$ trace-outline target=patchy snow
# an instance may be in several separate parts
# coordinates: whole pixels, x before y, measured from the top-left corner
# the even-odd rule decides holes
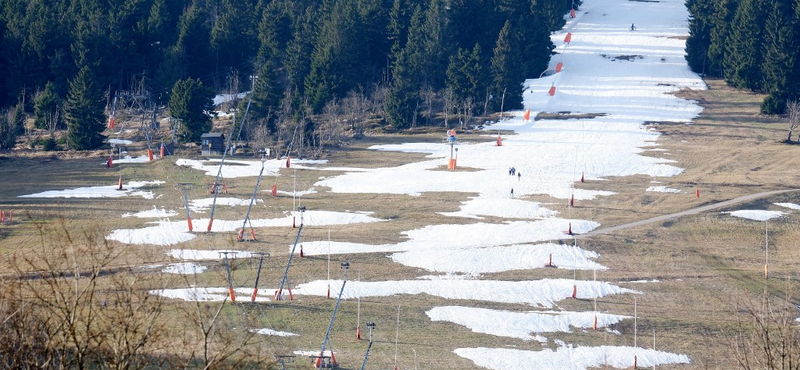
[[[151,290],[150,294],[159,295],[168,298],[185,300],[186,301],[206,301],[204,302],[230,300],[228,287],[190,287],[188,288],[162,289],[158,290]],[[251,302],[251,295],[253,291],[252,287],[249,288],[242,287],[234,289],[234,293],[237,300]],[[256,302],[267,302],[272,300],[272,295],[271,291],[264,290],[259,292],[256,297]]]
[[[657,178],[679,175],[684,169],[657,146],[660,135],[651,122],[690,122],[702,111],[696,102],[674,96],[680,89],[706,89],[704,82],[688,69],[684,58],[688,13],[683,0],[661,0],[657,2],[585,0],[576,19],[568,19],[566,29],[573,33],[571,44],[563,43],[565,30],[551,35],[557,49],[549,68],[563,61],[563,72],[525,81],[524,107],[536,113],[564,112],[559,119],[523,120],[524,111],[507,112],[514,117],[484,127],[489,143],[456,143],[459,171],[444,171],[453,147],[442,143],[408,143],[372,146],[371,150],[421,153],[425,157],[413,163],[384,168],[353,168],[325,167],[326,162],[291,159],[291,169],[342,172],[319,178],[313,189],[330,189],[334,193],[452,196],[455,211],[440,214],[459,219],[451,224],[425,226],[403,232],[403,242],[374,245],[344,242],[304,241],[304,253],[313,255],[368,253],[387,253],[393,261],[430,272],[416,279],[399,281],[347,282],[344,297],[380,297],[403,294],[428,294],[444,298],[516,304],[551,308],[571,295],[575,284],[578,298],[587,299],[638,292],[604,282],[551,279],[528,281],[480,280],[480,274],[541,268],[551,260],[560,269],[602,270],[597,253],[555,241],[571,238],[563,232],[586,233],[600,226],[596,221],[574,219],[566,200],[602,202],[602,198],[616,193],[602,189],[603,183],[620,176],[642,175]],[[493,369],[588,369],[607,365],[618,368],[631,367],[636,354],[639,367],[690,362],[687,356],[631,347],[577,347],[562,345],[557,349],[525,351],[502,348],[461,348],[454,352],[482,367]],[[467,308],[434,308],[430,314],[483,333],[540,341],[536,328],[560,332],[586,328],[586,316],[595,312],[529,312],[485,311]],[[195,237],[184,221],[161,220],[141,229],[115,230],[109,238],[135,244],[173,245]],[[362,213],[305,212],[305,224],[318,225],[381,221]],[[261,160],[227,160],[221,175],[226,178],[256,177],[261,169]],[[227,296],[227,287],[156,291],[182,299],[221,300]],[[275,178],[265,189],[277,182],[282,195],[294,194],[286,189],[291,180],[276,180],[288,162],[283,158],[264,161],[264,175]],[[216,177],[220,159],[200,161],[180,159],[176,163]],[[317,280],[295,287],[294,294],[326,296],[329,280]],[[218,251],[170,251],[175,258],[191,260],[220,259]],[[253,220],[253,227],[284,227],[292,224],[291,214],[282,218]],[[512,317],[520,324],[488,329],[480,317]],[[241,227],[242,221],[214,220],[212,232],[230,232]],[[760,220],[783,215],[767,211],[738,211],[731,214]],[[496,130],[512,130],[514,134],[503,134],[503,146],[495,145]],[[681,190],[653,185],[647,191],[677,193]],[[570,113],[597,114],[592,118],[569,118]],[[532,202],[547,196],[557,199],[555,204]],[[605,326],[625,317],[607,314]],[[582,188],[581,177],[593,182],[591,190]],[[209,220],[197,219],[194,223],[204,230]],[[635,33],[627,30],[633,21],[641,26]],[[514,167],[519,176],[509,176],[508,167]],[[552,86],[557,90],[553,97],[547,93]]]
[[[671,193],[679,193],[683,192],[679,189],[671,188],[664,186],[652,186],[647,188],[645,191],[648,192],[652,192]]]
[[[415,280],[367,282],[357,281],[347,281],[342,298],[349,299],[360,297],[384,297],[401,294],[427,294],[444,298],[509,303],[515,303],[548,308],[553,307],[555,303],[571,297],[574,286],[577,286],[577,299],[591,299],[616,294],[639,293],[636,291],[619,287],[606,282],[565,279],[548,279],[528,281],[466,280]],[[342,280],[318,280],[296,286],[293,290],[294,295],[305,295],[326,296],[329,283],[331,291],[341,291]]]
[[[536,219],[554,217],[558,212],[542,207],[539,203],[508,198],[498,199],[474,198],[462,203],[460,210],[456,212],[444,212],[439,213],[446,216],[463,217],[483,219],[483,216],[502,217],[508,219]]]
[[[207,270],[207,267],[194,263],[188,262],[190,263],[176,263],[170,264],[166,266],[162,269],[162,272],[167,273],[188,275],[193,274],[198,274],[202,273]]]
[[[109,144],[118,145],[128,145],[133,144],[133,141],[124,139],[116,139],[112,138],[107,140]]]
[[[800,205],[793,203],[773,203],[779,206],[795,210],[800,210]]]
[[[215,106],[224,103],[229,102],[235,99],[241,99],[245,97],[249,92],[241,92],[243,93],[233,94],[224,94],[216,95],[213,99],[213,103]]]
[[[159,209],[159,208],[155,206],[150,210],[137,212],[135,213],[126,213],[121,216],[124,218],[130,217],[145,218],[164,218],[176,216],[177,214],[176,212],[171,210],[167,210],[163,208]]]
[[[785,213],[781,211],[754,210],[753,210],[737,210],[739,211],[725,212],[721,213],[727,213],[733,216],[752,220],[759,221],[765,221],[785,215]]]
[[[116,229],[105,238],[127,244],[148,244],[165,246],[177,244],[194,239],[196,235],[188,230],[188,224],[186,220],[174,221],[164,219],[148,223],[154,226],[134,229]],[[306,211],[303,215],[304,225],[311,226],[323,226],[378,222],[383,220],[371,217],[369,213],[353,213],[322,211]],[[291,227],[293,223],[293,215],[288,215],[281,218],[269,219],[250,219],[248,225],[255,228],[270,227]],[[241,229],[245,219],[233,220],[214,219],[210,232],[232,232]],[[192,219],[194,230],[207,230],[207,226],[210,222],[209,218]]]
[[[568,245],[555,244],[527,245],[526,243],[538,242],[570,237],[563,232],[571,227],[574,233],[584,233],[596,228],[599,224],[588,221],[549,218],[544,220],[507,222],[502,224],[483,223],[459,225],[432,225],[419,229],[403,232],[409,240],[396,244],[374,245],[341,242],[313,241],[304,242],[304,255],[314,255],[397,252],[390,256],[395,262],[436,272],[478,274],[543,267],[550,262],[550,257],[552,253],[552,264],[560,268],[573,269],[605,269],[605,267],[592,261],[598,254]]]
[[[150,162],[149,155],[142,155],[138,157],[132,157],[129,155],[127,155],[122,158],[113,158],[113,165],[123,164],[140,163],[145,163]],[[103,161],[104,166],[106,163],[106,161]]]
[[[615,324],[624,319],[631,317],[625,316],[593,312],[548,311],[538,312],[529,311],[521,312],[457,306],[448,306],[444,307],[435,307],[425,312],[432,321],[446,321],[465,326],[474,332],[498,336],[541,341],[542,337],[534,334],[561,332],[568,333],[574,328],[583,329],[592,329],[595,323],[600,328]]]
[[[298,336],[298,334],[288,332],[280,331],[275,330],[267,328],[263,328],[259,329],[251,329],[250,331],[257,334],[275,336],[285,337]]]
[[[226,159],[221,175],[224,178],[233,178],[258,176],[261,171],[262,162],[259,160],[242,160]],[[208,176],[216,177],[220,167],[219,163],[222,159],[194,160],[181,158],[176,161],[176,165],[183,166],[187,166],[202,171]],[[272,176],[277,175],[280,168],[284,165],[284,161],[274,159],[263,161],[264,169],[263,176]]]
[[[165,182],[156,180],[154,181],[133,181],[123,184],[123,189],[119,190],[119,185],[107,186],[103,186],[85,187],[62,190],[53,190],[32,194],[17,196],[20,198],[116,198],[130,196],[138,196],[147,199],[154,199],[153,192],[141,190],[139,189],[147,186],[163,184]]]
[[[226,159],[222,170],[221,177],[226,178],[257,177],[261,171],[262,162],[258,160]],[[183,166],[187,166],[203,172],[208,176],[216,177],[219,170],[219,164],[221,159],[217,158],[202,160],[194,160],[181,158],[176,161],[176,165]],[[331,167],[326,167],[308,166],[311,165],[323,165],[328,162],[324,160],[313,160],[299,159],[291,158],[291,169],[300,170],[343,171],[354,171],[359,172],[366,171],[362,169]],[[282,159],[269,159],[264,161],[264,171],[262,175],[266,177],[275,176],[279,175],[279,171],[286,168],[286,158]]]
[[[319,350],[313,351],[315,350],[305,351],[301,350],[297,350],[293,352],[293,354],[301,356],[309,356],[309,357],[313,356],[317,356],[320,354]],[[331,355],[331,351],[327,350],[325,350],[323,356],[327,356],[330,357]]]
[[[632,368],[636,356],[638,368],[649,368],[655,365],[678,364],[686,364],[690,363],[688,356],[649,349],[623,346],[576,347],[568,346],[561,346],[555,350],[549,349],[538,351],[531,351],[502,348],[460,348],[453,351],[458,355],[473,361],[477,365],[488,369],[505,370],[538,369],[571,370],[582,370],[607,366],[619,369]]]
[[[216,197],[216,206],[229,206],[233,207],[238,206],[242,206],[246,207],[250,205],[251,200],[250,198],[244,199],[228,197]],[[194,212],[203,212],[211,208],[211,207],[214,202],[214,197],[208,198],[196,199],[189,201],[189,208]],[[261,203],[263,203],[263,199],[255,199],[254,205]]]
[[[293,192],[291,191],[284,191],[280,190],[276,191],[276,194],[301,197],[306,195],[319,193],[313,188],[311,188],[311,189]],[[267,189],[266,191],[271,191],[271,189]]]
[[[219,260],[223,258],[221,253],[225,252],[229,253],[228,257],[232,259],[235,258],[250,258],[254,256],[251,252],[232,250],[203,250],[181,249],[174,249],[167,252],[167,254],[176,259],[193,261],[208,260]]]

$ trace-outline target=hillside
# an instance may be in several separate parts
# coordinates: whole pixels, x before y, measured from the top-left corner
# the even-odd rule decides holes
[[[367,320],[377,325],[367,368],[438,369],[567,369],[653,367],[676,369],[734,368],[737,363],[731,343],[739,320],[750,321],[746,309],[757,306],[763,292],[774,298],[797,291],[794,275],[800,260],[794,249],[800,196],[792,191],[652,223],[635,223],[748,195],[797,188],[798,147],[783,144],[787,126],[778,119],[756,115],[762,96],[731,90],[718,80],[703,80],[689,71],[683,56],[688,14],[681,0],[641,1],[586,0],[574,19],[552,37],[557,52],[546,76],[525,81],[524,110],[505,112],[505,118],[476,128],[455,127],[455,143],[449,146],[445,134],[389,135],[359,139],[324,161],[272,156],[267,159],[228,157],[223,166],[188,149],[152,162],[120,163],[109,169],[101,159],[3,159],[0,171],[5,179],[0,209],[14,211],[14,224],[3,227],[2,253],[13,263],[12,256],[43,258],[60,243],[40,242],[38,224],[48,237],[58,237],[57,229],[93,235],[120,254],[103,268],[109,272],[103,287],[113,287],[113,277],[131,268],[142,278],[137,290],[154,297],[165,297],[164,343],[174,343],[198,326],[180,313],[223,308],[220,335],[230,343],[247,339],[252,362],[295,353],[298,368],[309,367],[307,356],[318,355],[338,293],[343,297],[328,342],[342,368],[359,369],[367,344]],[[252,252],[268,252],[254,302],[250,302],[258,261]],[[288,271],[292,300],[274,300],[284,272]],[[229,252],[236,303],[228,302],[228,274],[221,250]],[[228,192],[214,197],[207,189],[220,171]],[[770,279],[764,279],[765,219],[769,230]],[[248,222],[244,222],[257,177],[264,170]],[[21,263],[5,271],[29,276],[31,264]],[[258,240],[237,243],[237,233],[243,229]],[[113,289],[99,290],[104,307]],[[174,352],[188,357],[192,343]],[[190,213],[194,230],[188,230],[186,213]],[[285,268],[298,237],[290,269]],[[339,267],[342,261],[350,263],[345,275]],[[360,325],[363,338],[354,339]]]

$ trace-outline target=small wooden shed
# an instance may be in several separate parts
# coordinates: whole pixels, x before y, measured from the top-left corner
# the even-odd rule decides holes
[[[225,148],[225,144],[224,142],[225,138],[223,133],[206,133],[201,136],[201,155],[220,155],[224,152]]]

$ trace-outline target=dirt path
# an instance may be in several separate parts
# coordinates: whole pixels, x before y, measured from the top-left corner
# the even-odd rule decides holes
[[[575,238],[580,239],[592,236],[611,234],[618,231],[630,228],[664,221],[689,215],[693,215],[707,211],[721,208],[736,204],[753,200],[778,194],[796,191],[800,191],[800,189],[788,189],[784,190],[778,190],[751,194],[728,200],[712,204],[702,206],[676,213],[659,216],[647,219],[610,227],[594,230],[585,234],[576,235]]]

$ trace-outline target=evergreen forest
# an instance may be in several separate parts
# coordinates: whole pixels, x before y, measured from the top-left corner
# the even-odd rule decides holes
[[[796,101],[800,95],[800,31],[800,0],[687,0],[686,4],[690,12],[690,36],[686,44],[686,59],[692,71],[707,76],[722,78],[733,87],[768,94],[760,107],[763,114],[782,114],[786,112],[787,102]]]
[[[278,140],[294,127],[307,142],[319,145],[335,144],[341,139],[343,126],[354,135],[362,134],[364,117],[374,117],[385,128],[401,130],[451,119],[463,122],[476,115],[521,108],[524,79],[538,76],[546,70],[554,47],[548,36],[563,26],[570,9],[579,6],[579,1],[561,0],[0,0],[0,71],[0,132],[12,134],[23,132],[20,117],[31,116],[37,130],[67,131],[70,149],[92,149],[102,146],[102,132],[111,101],[118,91],[136,91],[147,96],[147,101],[154,106],[180,105],[184,117],[198,116],[189,111],[207,109],[212,94],[251,91],[252,100],[247,108],[242,100],[238,107],[248,112],[247,136],[258,136],[268,142]],[[185,132],[179,137],[186,142],[198,141],[199,133]],[[185,122],[186,126],[208,128],[208,122]],[[776,83],[770,79],[756,86],[763,89]],[[181,101],[181,97],[197,102],[192,105]],[[765,44],[766,31],[758,44]],[[7,148],[9,140],[0,140]]]

